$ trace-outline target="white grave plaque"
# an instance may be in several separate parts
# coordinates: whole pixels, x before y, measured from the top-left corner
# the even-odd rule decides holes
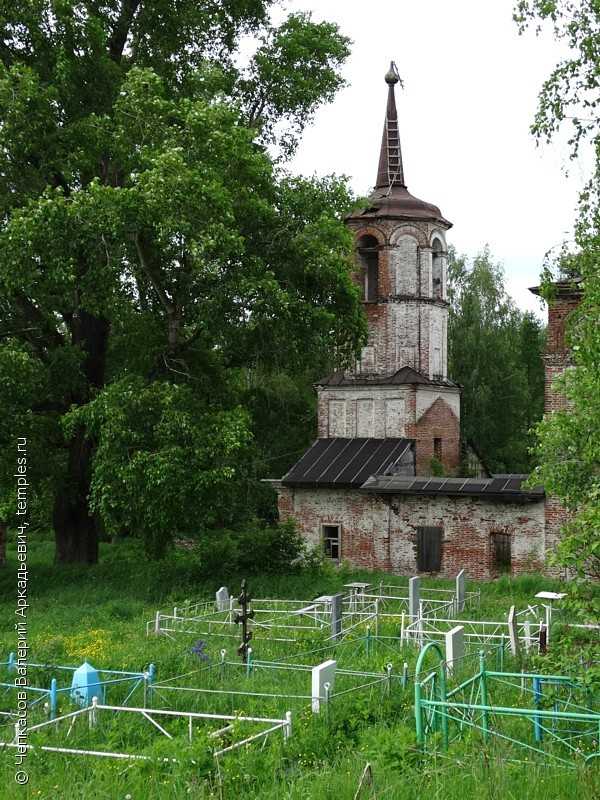
[[[327,702],[327,697],[325,689],[325,683],[329,684],[329,693],[333,692],[337,662],[334,660],[328,660],[316,666],[312,669],[312,689],[311,693],[312,699],[312,709],[313,713],[320,713],[320,702]]]
[[[457,662],[464,657],[465,652],[464,635],[464,626],[457,626],[445,633],[446,662],[448,670],[453,671],[455,662]]]
[[[215,593],[217,611],[229,611],[230,605],[230,600],[229,593],[227,587],[223,586]]]

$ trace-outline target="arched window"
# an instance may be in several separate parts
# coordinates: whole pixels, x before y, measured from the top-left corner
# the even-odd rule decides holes
[[[364,290],[363,299],[367,302],[376,302],[378,298],[379,266],[378,243],[374,236],[366,235],[359,238],[357,247],[358,255],[358,260],[361,267],[361,278],[363,282]]]
[[[442,249],[442,245],[439,239],[435,239],[432,246],[432,295],[434,299],[443,299],[443,262],[444,254]]]

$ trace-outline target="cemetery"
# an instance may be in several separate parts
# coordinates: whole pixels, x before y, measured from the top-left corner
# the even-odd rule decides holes
[[[524,0],[360,3],[289,0],[7,0],[0,7],[0,800],[569,800],[600,797],[600,0]]]
[[[338,592],[309,599],[255,598],[244,580],[239,593],[222,586],[212,598],[184,602],[169,609],[157,610],[144,626],[147,662],[139,671],[107,669],[102,664],[62,665],[28,661],[29,749],[67,758],[180,764],[192,769],[200,756],[217,766],[236,755],[288,747],[299,719],[305,736],[310,726],[329,726],[358,707],[390,721],[406,708],[416,752],[451,752],[456,743],[468,739],[475,758],[477,743],[492,744],[504,759],[535,758],[539,763],[575,767],[580,762],[591,766],[600,755],[600,705],[597,697],[581,680],[532,668],[552,646],[552,632],[557,625],[576,624],[586,635],[600,639],[600,626],[566,619],[561,608],[562,595],[542,591],[521,609],[512,605],[492,620],[486,613],[486,587],[467,591],[464,569],[446,589],[418,576],[387,583],[347,582]],[[12,652],[0,664],[2,750],[18,748],[18,702],[14,676],[23,665]],[[163,671],[159,666],[162,646],[181,647],[181,671]]]

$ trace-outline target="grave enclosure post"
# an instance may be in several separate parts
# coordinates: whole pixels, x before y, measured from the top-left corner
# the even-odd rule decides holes
[[[331,596],[330,607],[331,605],[331,638],[337,639],[341,636],[342,630],[342,603],[343,595],[339,593]]]
[[[153,686],[155,682],[156,676],[156,667],[154,663],[150,663],[148,669],[148,677],[149,695],[150,699],[152,698],[154,689],[153,690]]]
[[[508,620],[508,627],[509,631],[511,654],[516,658],[519,654],[519,647],[518,628],[516,618],[515,606],[514,605],[509,609]]]
[[[409,579],[409,614],[411,618],[411,622],[413,622],[418,618],[420,602],[420,578],[417,576]]]
[[[528,654],[530,652],[532,639],[531,630],[531,623],[528,619],[524,621],[524,629],[525,649]]]
[[[50,719],[54,719],[56,717],[57,705],[57,682],[56,678],[52,678],[51,680],[49,696],[50,702]]]
[[[409,674],[408,667],[408,662],[405,661],[403,664],[402,684],[402,688],[406,688],[408,684],[408,678]]]
[[[480,682],[481,702],[482,706],[487,707],[488,705],[487,679],[485,661],[485,653],[481,649],[479,658],[480,664]],[[488,719],[488,713],[486,708],[482,712],[482,727],[484,735],[484,739],[488,739],[489,732]]]
[[[457,613],[464,611],[465,605],[465,570],[461,569],[459,573],[457,574],[455,582],[455,600]]]
[[[540,708],[542,697],[542,683],[540,677],[534,677],[533,681],[534,703],[536,708]],[[539,716],[534,716],[534,737],[537,742],[541,742],[543,738],[542,728]]]

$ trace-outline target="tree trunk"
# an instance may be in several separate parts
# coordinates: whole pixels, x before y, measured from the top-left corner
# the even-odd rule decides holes
[[[96,563],[98,559],[98,533],[95,519],[89,512],[88,496],[90,491],[91,465],[93,446],[90,440],[86,438],[84,429],[78,429],[69,444],[69,453],[67,471],[62,488],[56,493],[53,512],[53,522],[55,534],[56,551],[55,560],[61,563]]]
[[[60,563],[96,563],[98,559],[98,527],[93,515],[89,511],[89,498],[91,483],[91,472],[94,444],[82,427],[77,429],[68,444],[68,462],[63,483],[56,493],[54,501],[53,520],[56,547],[55,560]],[[70,321],[72,341],[81,348],[85,355],[82,366],[89,388],[99,389],[103,387],[109,328],[108,321],[90,314],[84,310],[79,310]],[[89,396],[87,392],[77,399],[79,405],[86,404]]]
[[[7,530],[7,525],[5,521],[0,519],[0,566],[4,566],[6,562],[6,552]]]

